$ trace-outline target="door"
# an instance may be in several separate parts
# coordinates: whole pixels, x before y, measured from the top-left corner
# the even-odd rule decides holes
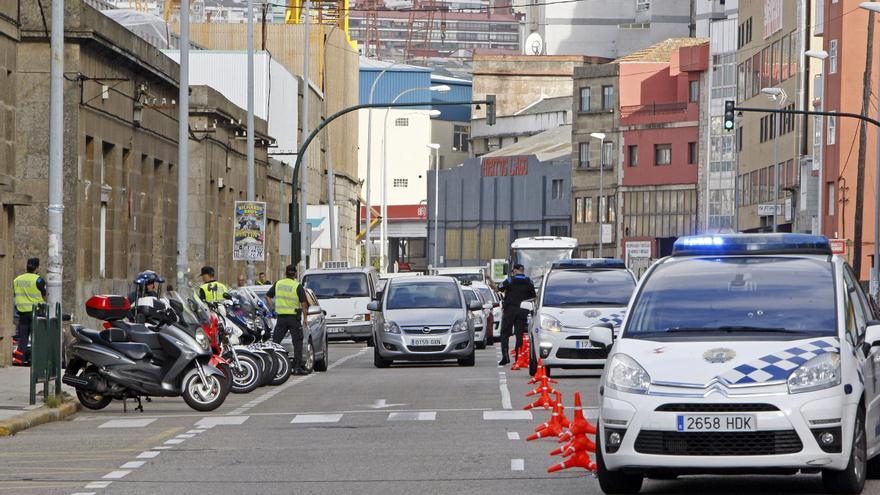
[[[309,327],[308,332],[304,332],[303,339],[304,350],[310,337],[311,337],[316,357],[317,360],[323,358],[326,327],[325,315],[322,310],[318,313],[309,315]],[[307,298],[309,306],[320,308],[319,302],[312,291],[306,291]]]
[[[846,339],[856,350],[856,358],[861,369],[864,380],[866,409],[865,426],[869,451],[876,447],[880,441],[880,401],[877,396],[880,391],[880,351],[865,344],[865,334],[870,315],[868,301],[850,268],[846,266],[844,274],[844,286],[846,290],[844,297],[846,324],[847,332]]]

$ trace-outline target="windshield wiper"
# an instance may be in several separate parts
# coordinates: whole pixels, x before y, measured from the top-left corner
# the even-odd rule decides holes
[[[706,332],[721,332],[725,333],[748,332],[786,333],[812,333],[799,330],[793,330],[780,327],[737,326],[719,326],[717,327],[671,327],[666,329],[665,332],[670,333]]]

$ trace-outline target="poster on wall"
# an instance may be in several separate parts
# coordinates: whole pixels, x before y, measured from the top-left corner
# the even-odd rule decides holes
[[[235,201],[233,261],[265,261],[266,202],[259,202]]]

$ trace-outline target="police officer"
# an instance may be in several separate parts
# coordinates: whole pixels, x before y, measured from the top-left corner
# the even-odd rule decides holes
[[[46,281],[36,273],[39,266],[39,258],[29,258],[26,267],[27,272],[15,278],[13,282],[14,301],[18,320],[16,332],[17,336],[17,347],[14,352],[14,360],[26,361],[25,353],[28,346],[32,321],[32,311],[35,304],[45,303],[46,291]]]
[[[267,280],[267,278],[265,272],[260,272],[259,275],[258,279],[256,282],[257,285],[272,285],[271,281]]]
[[[502,359],[498,365],[505,365],[509,363],[509,339],[512,329],[516,337],[516,345],[515,349],[518,354],[523,342],[523,336],[527,327],[528,312],[520,308],[520,304],[524,301],[536,298],[536,291],[533,283],[524,273],[524,266],[520,264],[513,265],[512,275],[497,286],[497,290],[504,295],[502,306],[503,310],[503,316],[500,330],[501,336]]]
[[[308,328],[308,303],[304,287],[297,281],[297,270],[295,265],[288,265],[285,271],[286,277],[276,282],[266,294],[267,299],[274,304],[277,319],[273,333],[272,340],[276,343],[280,343],[289,331],[294,348],[294,374],[303,375],[309,372],[303,368],[302,352],[303,348],[303,327]]]
[[[203,283],[199,288],[199,297],[208,304],[220,302],[224,299],[224,295],[229,291],[228,287],[216,280],[214,267],[209,266],[203,266],[200,273]]]

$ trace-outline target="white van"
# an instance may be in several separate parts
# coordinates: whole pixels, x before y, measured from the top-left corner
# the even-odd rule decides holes
[[[327,313],[326,320],[328,340],[345,340],[368,341],[371,335],[371,315],[367,308],[367,304],[376,298],[378,279],[377,271],[373,268],[355,267],[353,268],[328,268],[307,270],[302,277],[302,284],[314,292],[322,307]]]

